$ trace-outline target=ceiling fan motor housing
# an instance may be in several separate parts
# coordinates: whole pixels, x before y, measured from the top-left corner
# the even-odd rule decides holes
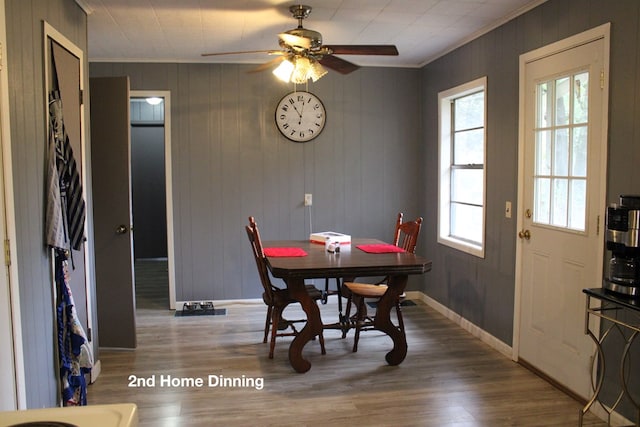
[[[304,28],[300,27],[298,28],[289,30],[284,33],[307,39],[310,43],[310,50],[319,49],[322,45],[322,36],[319,32]]]

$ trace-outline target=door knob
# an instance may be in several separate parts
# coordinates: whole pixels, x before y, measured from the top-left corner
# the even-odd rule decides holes
[[[531,238],[531,234],[529,230],[523,230],[518,233],[519,238],[528,240]]]
[[[126,225],[122,224],[116,228],[116,234],[124,234],[126,233],[128,229]]]

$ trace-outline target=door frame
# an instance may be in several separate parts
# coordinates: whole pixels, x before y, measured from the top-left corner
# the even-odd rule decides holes
[[[50,82],[52,55],[49,41],[55,42],[78,59],[79,67],[79,90],[82,97],[87,93],[85,89],[86,70],[85,55],[83,50],[46,21],[42,21],[43,25],[43,54],[44,96],[43,103],[44,107],[46,136],[49,134],[49,95],[51,91]],[[87,340],[93,351],[94,355],[97,354],[97,347],[94,338],[94,329],[96,317],[95,296],[95,278],[93,245],[88,240],[83,243],[81,251],[84,264],[84,281],[85,301],[76,301],[76,305],[82,303],[86,310],[86,326]],[[88,193],[90,168],[90,153],[87,144],[87,128],[86,123],[87,111],[87,97],[83,98],[79,106],[80,144],[81,154],[78,158],[81,172],[80,176],[82,188],[82,197],[85,202],[86,210],[84,230],[85,235],[91,235],[93,228],[92,204]],[[53,249],[48,249],[50,257],[52,297],[52,308],[57,308],[55,275]],[[101,372],[101,363],[97,358],[94,362],[89,382],[94,382]],[[60,362],[56,360],[56,369]],[[57,352],[57,343],[55,343],[55,351]],[[54,325],[56,320],[54,315]]]
[[[131,90],[129,94],[130,98],[160,97],[164,99],[164,144],[165,166],[165,180],[167,231],[167,256],[170,310],[174,310],[176,306],[175,269],[174,227],[173,202],[172,179],[171,136],[171,108],[170,91],[166,90]]]
[[[604,76],[602,76],[603,104],[608,106],[609,100],[610,22],[602,25],[521,55],[519,59],[519,110],[518,161],[517,230],[521,230],[523,226],[523,218],[521,211],[524,205],[525,127],[525,68],[527,64],[536,60],[553,55],[596,40],[604,39],[604,53],[603,64]],[[512,359],[517,362],[519,358],[522,279],[522,262],[523,244],[522,239],[517,239],[516,248],[515,282]],[[600,230],[604,229],[604,222],[606,206],[608,143],[608,108],[604,108],[601,117],[602,123],[600,139],[605,146],[601,153],[600,166],[601,176],[599,186],[599,195],[602,205],[599,209],[600,225]],[[604,243],[598,247],[597,259],[604,260]],[[600,279],[603,275],[603,262],[597,266],[597,274]]]
[[[7,335],[13,339],[8,347],[8,351],[12,356],[10,363],[0,365],[1,370],[13,378],[13,387],[5,391],[9,395],[1,394],[10,400],[6,404],[10,406],[8,410],[27,409],[26,383],[23,344],[18,273],[18,261],[14,258],[17,253],[16,239],[16,226],[11,143],[10,120],[9,89],[7,70],[7,59],[6,48],[7,44],[6,29],[5,0],[0,0],[0,66],[0,189],[2,196],[0,207],[4,216],[2,226],[2,237],[5,241],[5,250],[8,250],[9,265],[5,267],[4,276],[0,281],[2,293],[7,292],[9,297],[3,303],[0,313],[8,315],[8,323],[1,326],[3,339]]]

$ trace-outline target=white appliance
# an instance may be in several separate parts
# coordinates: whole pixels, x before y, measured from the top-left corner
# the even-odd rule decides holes
[[[130,427],[138,427],[138,418],[137,405],[130,403],[124,404],[100,405],[92,405],[76,407],[50,408],[0,412],[0,427],[10,427],[14,426],[27,427]]]

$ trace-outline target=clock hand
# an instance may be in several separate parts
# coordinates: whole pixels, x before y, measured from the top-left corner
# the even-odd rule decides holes
[[[300,115],[299,126],[301,123],[304,112],[304,108],[306,103],[303,101],[302,100],[301,111],[299,114]]]
[[[299,126],[301,124],[303,115],[301,111],[299,111],[297,107],[294,104],[293,106],[294,110],[298,113],[299,117],[299,123],[298,121]],[[303,112],[304,106],[304,105],[303,103],[302,110]]]

